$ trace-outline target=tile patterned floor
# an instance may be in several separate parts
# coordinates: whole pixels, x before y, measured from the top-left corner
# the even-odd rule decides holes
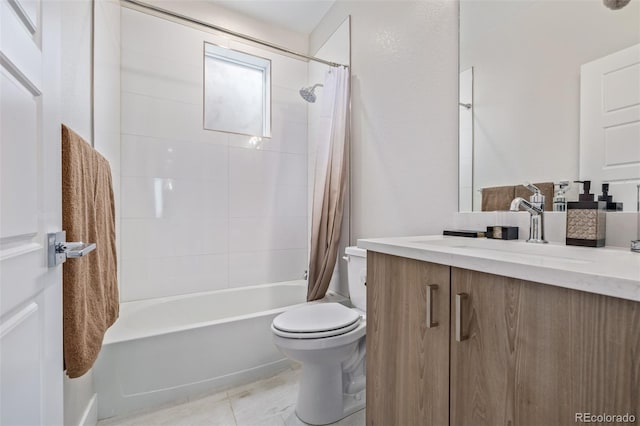
[[[99,421],[98,426],[274,426],[302,426],[307,425],[296,417],[294,412],[300,368],[296,366],[286,370],[272,377],[222,392],[201,397],[182,404],[163,407],[154,411],[142,413],[126,417]],[[334,424],[338,426],[365,426],[365,409],[364,409]]]

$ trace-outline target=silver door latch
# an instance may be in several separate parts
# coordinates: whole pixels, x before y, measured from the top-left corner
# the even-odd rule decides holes
[[[66,230],[54,233],[48,233],[48,267],[54,267],[65,262],[69,258],[77,258],[82,257],[96,249],[96,243],[70,242],[66,242]]]

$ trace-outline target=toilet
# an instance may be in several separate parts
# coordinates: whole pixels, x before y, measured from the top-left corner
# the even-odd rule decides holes
[[[348,284],[352,308],[338,303],[311,303],[299,308],[290,310],[279,315],[272,321],[273,340],[279,350],[289,358],[303,364],[296,407],[296,414],[300,420],[313,425],[323,425],[335,422],[365,407],[365,357],[366,309],[366,250],[355,247],[346,247],[344,259],[348,262]]]

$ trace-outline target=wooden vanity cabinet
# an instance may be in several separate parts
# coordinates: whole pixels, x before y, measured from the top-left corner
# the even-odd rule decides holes
[[[449,267],[369,251],[367,255],[367,366],[366,421],[368,426],[443,425],[449,424],[449,289],[450,271]],[[427,296],[431,303],[431,327],[427,327]]]
[[[576,425],[576,413],[607,414],[633,414],[640,418],[640,303],[516,279],[451,267],[452,302],[451,307],[452,325],[458,320],[455,302],[456,294],[468,295],[462,307],[462,328],[468,339],[458,342],[452,332],[451,345],[450,417],[452,425]]]
[[[640,416],[640,303],[547,285],[376,253],[369,252],[367,290],[367,425],[466,425],[470,426],[523,425],[576,425],[576,413],[607,414],[634,414],[638,424]],[[427,328],[427,286],[435,282],[439,286],[431,301],[439,327]]]

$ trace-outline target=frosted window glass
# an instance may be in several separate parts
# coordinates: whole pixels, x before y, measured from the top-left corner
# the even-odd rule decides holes
[[[270,61],[265,59],[205,43],[204,71],[204,127],[208,129],[270,138]]]

